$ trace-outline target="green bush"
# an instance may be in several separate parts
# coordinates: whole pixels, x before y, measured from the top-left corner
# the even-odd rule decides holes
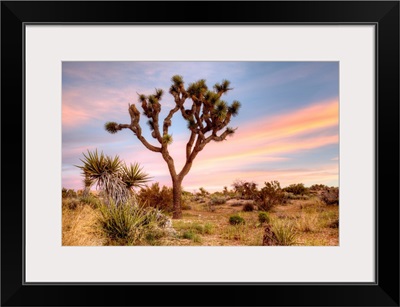
[[[244,203],[242,210],[245,212],[250,212],[254,211],[254,205],[250,203],[246,203],[245,205]]]
[[[237,215],[232,215],[231,217],[230,215],[229,222],[232,226],[233,225],[245,224],[245,221],[241,216]]]
[[[309,189],[305,187],[303,183],[299,183],[297,184],[292,184],[287,187],[286,187],[282,190],[289,193],[293,193],[295,195],[308,195],[309,193]]]
[[[187,231],[185,231],[182,236],[182,238],[192,240],[193,242],[200,243],[202,241],[200,236],[191,230]]]
[[[263,212],[259,212],[258,217],[258,219],[261,224],[266,223],[270,223],[270,217],[268,212],[262,211]]]
[[[213,205],[218,205],[225,204],[226,202],[226,197],[222,196],[214,195],[212,197],[211,195],[210,204]]]
[[[204,225],[203,232],[205,234],[212,234],[214,231],[214,225],[211,223],[207,223]]]
[[[146,242],[150,245],[159,245],[159,240],[163,238],[165,236],[165,232],[161,229],[155,229],[146,233],[145,238]]]
[[[309,200],[310,198],[309,194],[304,194],[300,195],[289,192],[284,192],[284,202],[282,203],[289,202],[291,200]]]

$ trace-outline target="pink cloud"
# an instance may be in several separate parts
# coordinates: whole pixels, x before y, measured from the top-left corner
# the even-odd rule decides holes
[[[233,137],[222,143],[213,142],[208,144],[196,159],[191,170],[184,181],[184,186],[192,187],[198,184],[202,186],[218,186],[230,184],[237,175],[238,178],[247,177],[251,180],[262,182],[266,180],[266,171],[253,173],[240,171],[247,167],[255,164],[264,165],[269,162],[282,162],[290,160],[286,155],[301,151],[310,150],[329,145],[338,144],[339,138],[337,131],[327,135],[311,134],[338,125],[338,102],[334,100],[327,102],[321,102],[300,110],[274,117],[264,118],[252,123],[241,125]],[[274,179],[283,178],[289,184],[295,182],[309,182],[306,180],[317,180],[322,182],[337,181],[338,167],[336,163],[331,165],[331,169],[327,174],[323,174],[323,169],[316,171],[303,171],[298,174],[288,174],[284,171],[273,173]],[[187,141],[179,138],[171,147],[170,152],[174,159],[178,172],[183,165],[185,160],[184,150]],[[159,171],[164,169],[166,176],[168,173],[164,161],[153,156],[157,154],[147,152],[149,157],[153,157],[154,161],[151,167]],[[165,185],[170,185],[168,180]],[[206,177],[207,183],[203,182]],[[214,176],[209,176],[210,172]]]
[[[304,135],[338,125],[338,105],[337,101],[331,101],[327,103],[322,102],[303,109],[287,114],[269,118],[263,118],[251,123],[241,125],[233,137],[228,139],[222,143],[214,142],[209,143],[196,159],[195,164],[199,165],[203,168],[211,169],[220,168],[225,165],[240,167],[249,164],[276,161],[283,161],[289,159],[284,155],[304,150],[309,150],[324,146],[338,143],[339,137],[337,132],[322,136],[317,134],[305,137]],[[177,161],[184,162],[184,154],[182,148],[185,148],[186,142],[181,139],[178,144],[174,144],[173,156],[178,157]]]

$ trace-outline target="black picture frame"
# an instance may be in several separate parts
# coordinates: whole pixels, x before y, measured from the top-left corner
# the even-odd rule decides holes
[[[399,306],[399,1],[231,1],[194,1],[182,2],[160,1],[1,1],[1,203],[1,306],[241,306]],[[24,124],[24,27],[26,23],[91,24],[112,23],[161,24],[227,24],[375,24],[376,34],[376,194],[376,283],[322,283],[318,284],[258,283],[235,283],[229,284],[209,283],[89,284],[25,284],[24,279],[24,189],[25,185]],[[202,14],[188,13],[196,12],[201,7]]]

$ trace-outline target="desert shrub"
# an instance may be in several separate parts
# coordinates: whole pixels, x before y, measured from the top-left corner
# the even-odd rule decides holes
[[[339,203],[339,188],[335,187],[330,187],[332,188],[328,188],[322,191],[320,195],[320,198],[325,204],[330,205],[338,205]]]
[[[62,188],[62,198],[75,198],[77,197],[77,193],[72,189],[70,189]]]
[[[237,215],[232,215],[231,217],[230,215],[229,222],[232,226],[233,225],[245,224],[245,221],[241,216]]]
[[[192,193],[186,191],[182,191],[182,204],[187,204],[193,201],[195,197],[194,196]]]
[[[192,208],[192,207],[184,202],[183,203],[181,206],[182,210],[191,210]]]
[[[269,211],[275,205],[283,203],[285,198],[284,192],[282,190],[278,181],[272,181],[270,182],[265,182],[265,186],[258,192],[257,197],[257,205],[260,210],[265,211]]]
[[[229,191],[227,187],[228,186],[224,186],[223,191],[224,196],[228,196],[229,195]]]
[[[257,189],[257,184],[253,182],[251,182],[240,180],[235,180],[232,186],[234,190],[238,195],[240,198],[245,199],[254,199],[257,195],[258,190]]]
[[[205,202],[203,206],[205,210],[209,211],[210,212],[215,212],[216,210],[216,206],[209,201],[210,202]]]
[[[253,209],[255,209],[253,204],[249,203],[245,203],[247,204],[244,204],[242,210],[245,212],[251,212],[255,210]]]
[[[192,200],[194,197],[192,193],[184,191],[182,191],[181,206],[182,210],[191,210],[192,208],[189,204]]]
[[[261,224],[266,223],[270,223],[270,217],[268,212],[262,211],[263,212],[259,212],[258,216],[258,220]]]
[[[159,245],[159,240],[163,238],[165,235],[165,234],[164,230],[160,229],[153,229],[153,230],[148,232],[145,234],[145,238],[146,242],[150,245]]]
[[[187,231],[186,231],[182,234],[182,238],[191,240],[196,243],[200,243],[202,241],[200,236],[191,230]]]
[[[198,194],[204,197],[210,194],[207,190],[202,187],[199,188],[199,192]]]
[[[206,197],[201,196],[198,192],[196,195],[192,197],[192,200],[199,203],[204,203],[206,198]]]
[[[235,201],[237,202],[232,202],[231,205],[233,207],[239,207],[243,206],[243,203],[240,201]]]
[[[225,204],[226,202],[226,197],[222,194],[217,192],[213,194],[208,202],[204,201],[205,202],[199,201],[201,203],[205,203],[204,206],[204,207],[207,211],[214,212],[215,212],[216,208],[215,206],[218,205]]]
[[[206,234],[213,234],[214,232],[214,225],[211,223],[206,223],[205,225],[204,223],[203,233]]]
[[[213,195],[212,197],[211,195],[210,203],[213,205],[218,205],[225,204],[226,202],[226,197],[217,195]]]
[[[310,198],[309,194],[300,194],[302,195],[292,193],[290,192],[286,192],[285,190],[284,195],[284,203],[286,200],[286,203],[290,201],[291,200],[309,200]]]
[[[182,191],[182,197],[186,197],[190,199],[192,196],[193,198],[193,194],[190,192],[183,190]]]
[[[287,187],[284,188],[283,191],[294,194],[295,195],[305,195],[309,194],[309,189],[305,187],[303,183],[300,183],[296,184],[292,184]]]
[[[213,224],[208,222],[204,224],[205,225],[195,222],[189,223],[181,220],[175,220],[174,223],[174,228],[180,232],[184,231],[189,231],[198,234],[212,234],[214,231],[214,226]]]
[[[166,212],[173,212],[173,198],[172,189],[165,186],[160,188],[158,181],[150,186],[148,186],[141,188],[138,194],[138,200],[146,206],[156,208]]]
[[[310,186],[309,190],[312,191],[321,191],[326,189],[330,187],[327,186],[322,184],[315,184],[311,186]]]

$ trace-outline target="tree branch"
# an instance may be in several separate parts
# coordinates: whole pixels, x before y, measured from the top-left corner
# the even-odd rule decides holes
[[[237,128],[235,129],[227,128],[229,129],[227,129],[219,136],[212,136],[213,140],[219,142],[225,140],[227,136],[228,136],[233,134]]]
[[[155,135],[157,140],[158,140],[160,144],[163,144],[163,141],[160,133],[159,126],[159,122],[158,124],[159,119],[158,115],[160,111],[159,110],[154,112],[153,112],[152,116],[154,128]]]
[[[134,104],[133,104],[129,106],[129,112],[131,119],[131,125],[122,125],[121,128],[130,128],[146,148],[154,152],[161,152],[161,148],[153,145],[148,142],[142,135],[142,130],[139,123],[140,119],[140,113],[137,109]]]
[[[180,108],[177,103],[176,106],[172,109],[170,111],[168,115],[164,120],[163,129],[163,134],[168,134],[168,129],[170,125],[171,127],[172,122],[172,118],[174,114],[178,111],[179,111]]]
[[[190,138],[186,146],[186,160],[188,160],[191,154],[191,152],[196,135],[197,134],[193,131],[192,130]]]

